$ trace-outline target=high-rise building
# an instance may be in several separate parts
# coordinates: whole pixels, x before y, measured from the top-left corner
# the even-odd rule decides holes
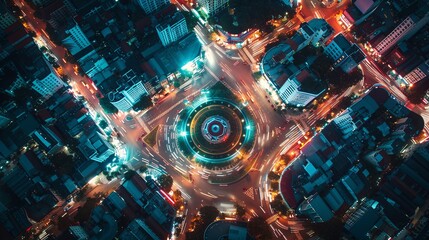
[[[147,14],[151,13],[160,8],[170,3],[170,1],[168,0],[136,0],[137,3],[145,12]]]
[[[332,33],[333,32],[332,28],[327,22],[325,19],[318,18],[314,18],[308,22],[303,23],[298,31],[305,39],[307,44],[311,43],[313,46],[317,47],[324,43]]]
[[[112,104],[119,110],[123,112],[129,111],[140,99],[142,97],[148,94],[148,93],[144,86],[142,79],[135,74],[133,70],[130,70],[122,76],[123,82],[117,89],[109,93],[108,97]]]
[[[94,131],[91,135],[87,136],[84,136],[79,139],[80,143],[78,147],[80,150],[84,155],[88,159],[98,162],[103,162],[109,159],[115,154],[115,150],[111,144],[106,140],[105,136],[96,131]]]
[[[413,36],[420,29],[429,22],[429,11],[421,18],[415,15],[410,15],[404,20],[392,31],[379,43],[375,47],[379,55],[383,55],[400,41],[404,39],[407,39]]]
[[[351,44],[342,34],[338,34],[326,47],[324,53],[330,57],[334,62],[334,67],[339,67],[345,72],[349,72],[355,68],[361,62],[365,59],[365,55],[362,51],[356,44]]]
[[[321,80],[316,77],[309,69],[304,69],[297,72],[287,79],[283,85],[278,92],[281,99],[287,104],[294,105],[299,107],[303,107],[307,105],[325,91],[326,91],[326,87]]]
[[[168,19],[162,23],[156,26],[156,30],[163,46],[166,46],[178,40],[182,37],[188,33],[188,30],[185,18],[184,17],[180,12],[176,12],[173,16],[173,17]]]
[[[76,54],[87,47],[90,46],[90,42],[81,29],[77,23],[73,21],[70,25],[65,32],[67,34],[65,38],[62,41],[72,55]]]
[[[427,60],[415,68],[410,72],[406,75],[404,76],[404,80],[405,80],[407,84],[414,84],[425,78],[427,78],[429,75],[429,60]]]
[[[45,76],[40,78],[36,78],[32,83],[32,89],[33,89],[40,94],[46,99],[50,98],[53,94],[63,87],[67,85],[52,71],[46,75]]]
[[[228,6],[229,0],[198,0],[198,2],[203,10],[204,11],[210,16],[211,16],[215,15]]]

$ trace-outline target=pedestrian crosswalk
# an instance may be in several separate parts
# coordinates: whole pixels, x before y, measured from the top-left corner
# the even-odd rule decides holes
[[[253,187],[251,187],[247,189],[244,191],[244,194],[253,200],[255,199],[255,192]]]

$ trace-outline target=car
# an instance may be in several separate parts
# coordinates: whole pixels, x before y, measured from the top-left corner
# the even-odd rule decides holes
[[[66,212],[72,208],[72,206],[73,205],[69,204],[64,207],[64,211]]]

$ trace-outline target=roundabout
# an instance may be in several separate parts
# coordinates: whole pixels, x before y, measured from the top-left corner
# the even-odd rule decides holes
[[[189,158],[195,159],[196,162],[208,167],[221,167],[229,165],[242,156],[253,144],[251,121],[244,112],[242,108],[231,100],[223,98],[205,98],[205,101],[198,101],[192,106],[188,110],[178,125],[178,131],[181,137],[179,139],[182,152]]]

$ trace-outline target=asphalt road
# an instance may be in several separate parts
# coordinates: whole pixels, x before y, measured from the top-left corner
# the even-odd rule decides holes
[[[91,79],[76,75],[72,64],[62,60],[64,56],[64,49],[53,44],[42,30],[46,26],[43,22],[35,18],[31,9],[19,1],[15,1],[26,14],[25,18],[30,28],[47,43],[47,47],[57,56],[65,74],[70,77],[73,89],[85,98],[90,108],[102,115],[109,121],[110,125],[118,130],[127,146],[130,165],[137,168],[143,163],[171,175],[175,181],[175,187],[181,190],[187,201],[188,213],[185,223],[189,223],[189,218],[203,205],[214,205],[221,209],[226,209],[234,202],[244,205],[250,214],[268,218],[274,214],[269,206],[267,174],[272,168],[280,154],[295,144],[318,118],[324,117],[335,104],[339,102],[344,95],[331,97],[325,104],[315,111],[304,115],[291,121],[285,116],[280,114],[274,110],[266,91],[255,81],[251,73],[251,62],[232,57],[221,47],[210,41],[208,31],[197,24],[195,31],[205,45],[206,57],[206,71],[198,77],[191,79],[192,83],[183,90],[176,89],[147,112],[135,114],[134,118],[138,123],[133,130],[124,121],[125,114],[104,114],[99,105],[96,95],[98,91],[92,84]],[[185,106],[185,99],[191,101],[200,94],[201,89],[208,88],[224,77],[223,83],[237,94],[248,101],[255,124],[256,137],[253,154],[257,159],[248,175],[235,183],[223,185],[210,185],[204,177],[208,171],[191,164],[180,154],[175,143],[177,133],[174,127],[177,115]],[[304,0],[301,15],[306,21],[316,17],[325,17],[337,33],[342,31],[335,18],[335,14],[345,9],[349,1],[345,1],[341,4],[328,8],[321,7],[316,0],[308,1]],[[278,34],[287,32],[298,28],[301,22],[297,17],[277,28],[274,32],[255,41],[246,47],[255,59],[259,58],[263,53],[264,46],[273,41]],[[279,219],[271,225],[274,233],[278,238],[301,239],[299,230],[303,230],[302,225],[299,221]],[[374,67],[373,62],[368,60],[361,65],[365,76],[364,86],[368,87],[375,83],[379,83],[390,87],[383,74]],[[142,134],[151,130],[159,125],[157,144],[153,149],[137,140]],[[403,97],[397,91],[393,90],[397,95]],[[189,178],[189,172],[192,176],[193,182]],[[105,191],[114,190],[113,186]]]

